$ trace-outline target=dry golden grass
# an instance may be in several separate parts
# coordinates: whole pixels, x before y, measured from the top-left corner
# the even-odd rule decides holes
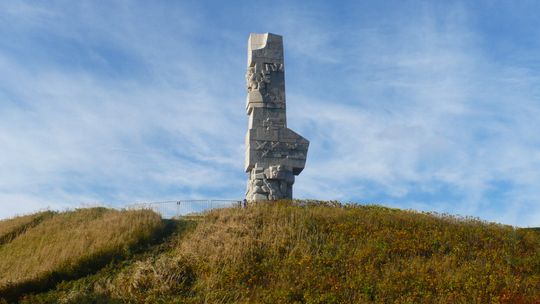
[[[130,263],[116,273],[103,272],[91,278],[73,282],[47,294],[26,298],[27,303],[36,303],[38,299],[45,303],[78,303],[82,301],[113,301],[137,303],[540,303],[540,235],[535,231],[482,222],[474,219],[421,213],[374,206],[347,206],[330,202],[281,202],[251,206],[246,209],[231,208],[211,211],[195,223],[196,227],[171,243],[172,248],[166,252]]]
[[[52,216],[54,213],[50,211],[46,211],[28,215],[20,216],[0,221],[0,245],[7,243],[26,230],[38,224],[43,220],[48,217]]]
[[[28,289],[51,287],[55,282],[64,278],[73,278],[97,270],[111,259],[126,253],[133,246],[143,241],[148,240],[164,226],[159,215],[148,210],[132,211],[119,211],[102,208],[92,208],[60,213],[48,218],[19,236],[12,241],[0,247],[0,297],[4,296],[8,298]]]

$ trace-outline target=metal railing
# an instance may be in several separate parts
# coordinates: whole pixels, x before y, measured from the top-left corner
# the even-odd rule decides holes
[[[218,208],[241,206],[242,200],[211,199],[210,199],[206,200],[179,200],[173,201],[151,202],[134,203],[126,206],[126,209],[134,210],[139,209],[150,209],[158,213],[164,218],[178,218],[187,215],[194,214],[213,209]]]

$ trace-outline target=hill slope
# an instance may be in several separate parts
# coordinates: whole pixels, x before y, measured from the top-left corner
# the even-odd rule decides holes
[[[62,280],[77,278],[94,272],[114,259],[120,259],[128,253],[129,249],[149,240],[163,228],[163,223],[158,215],[149,211],[118,211],[102,208],[93,208],[60,213],[49,212],[16,218],[0,222],[0,227],[12,227],[5,231],[19,231],[0,245],[0,296],[10,301],[27,292],[34,292],[54,287],[56,283]]]
[[[11,219],[0,221],[0,245],[8,243],[19,235],[23,233],[27,230],[37,225],[42,221],[47,218],[53,215],[54,213],[50,211],[43,212],[39,212],[34,214],[23,216],[16,217]]]
[[[535,231],[488,223],[472,219],[404,211],[375,206],[347,206],[330,202],[281,202],[250,206],[245,209],[234,208],[214,210],[200,216],[185,218],[176,222],[176,230],[162,242],[124,260],[113,262],[99,272],[77,280],[65,281],[49,292],[26,296],[22,303],[100,303],[105,302],[160,303],[431,303],[540,303],[540,234]]]

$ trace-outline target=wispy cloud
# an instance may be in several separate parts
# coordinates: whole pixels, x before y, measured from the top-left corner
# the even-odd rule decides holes
[[[282,1],[267,9],[270,17],[255,16],[247,6],[203,6],[195,2],[151,4],[113,1],[107,9],[86,1],[68,5],[60,2],[45,6],[23,2],[0,4],[0,99],[0,217],[50,206],[58,208],[96,201],[120,205],[125,202],[188,198],[241,198],[246,185],[243,170],[243,141],[246,127],[244,79],[246,38],[250,31],[270,31],[285,35],[286,69],[289,126],[311,141],[307,165],[294,187],[298,197],[382,203],[394,206],[472,215],[516,225],[538,225],[539,216],[540,144],[535,132],[539,127],[539,74],[527,64],[533,59],[526,50],[522,60],[504,60],[491,49],[490,38],[479,28],[478,17],[465,3],[440,6],[426,4],[391,6],[347,3],[342,7],[315,2],[307,6]]]
[[[538,75],[526,67],[516,67],[489,60],[480,41],[481,37],[470,28],[467,14],[460,6],[442,15],[432,15],[430,11],[405,22],[399,21],[379,30],[361,30],[348,35],[347,62],[339,70],[342,87],[326,89],[346,91],[349,99],[327,97],[322,99],[315,95],[306,94],[311,89],[302,87],[289,98],[297,103],[292,117],[301,117],[300,128],[312,136],[312,153],[321,157],[308,165],[298,189],[304,196],[378,201],[396,206],[474,215],[487,219],[522,225],[534,225],[539,219],[529,216],[532,212],[536,215],[540,207],[533,200],[539,200],[534,186],[538,183],[538,141],[533,134],[538,128]]]

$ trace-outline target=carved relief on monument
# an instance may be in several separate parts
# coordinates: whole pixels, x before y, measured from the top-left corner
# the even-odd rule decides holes
[[[266,87],[266,84],[271,83],[272,73],[283,73],[283,64],[273,63],[265,63],[261,64],[256,62],[255,66],[248,67],[246,74],[246,79],[248,92],[255,91],[261,91],[264,95]],[[276,88],[276,90],[270,94],[277,95],[282,92],[276,92],[280,90]]]
[[[274,107],[284,107],[285,105],[285,98],[284,93],[283,91],[278,89],[279,88],[273,88],[271,89],[266,91],[263,97],[267,102],[275,104],[274,105]]]
[[[265,157],[279,158],[300,159],[305,159],[306,157],[305,153],[299,149],[299,143],[289,143],[285,142],[275,141],[255,140],[255,150],[260,152],[260,156]]]
[[[257,73],[255,67],[248,67],[247,74],[246,72],[247,87],[248,91],[261,91],[265,89],[267,83],[270,83],[270,75],[262,72]]]
[[[262,122],[262,126],[266,128],[266,130],[276,130],[284,127],[285,125],[285,124],[284,120],[278,119],[272,119],[269,117],[268,117]]]

